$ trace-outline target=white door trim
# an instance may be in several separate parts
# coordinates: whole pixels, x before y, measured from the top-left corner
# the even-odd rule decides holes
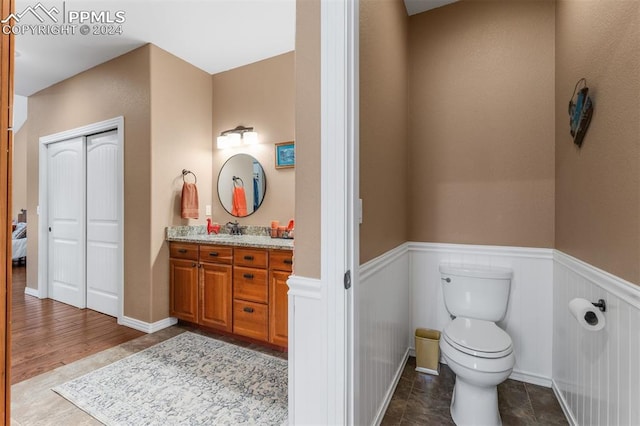
[[[343,278],[346,271],[351,270],[352,288],[357,287],[358,237],[358,226],[356,209],[358,197],[358,147],[357,143],[358,131],[358,33],[359,5],[357,0],[324,0],[321,4],[321,278],[327,290],[327,404],[328,424],[353,424],[353,376],[354,372],[353,361],[354,334],[353,329],[353,290],[344,291]]]
[[[118,157],[118,184],[120,196],[120,216],[122,222],[120,240],[124,244],[124,117],[120,116],[115,118],[95,123],[50,135],[39,137],[39,180],[38,233],[39,237],[38,250],[38,297],[43,298],[48,298],[48,219],[47,214],[48,210],[47,201],[47,144],[63,141],[67,139],[89,135],[115,129],[118,133],[119,152]],[[124,296],[124,245],[121,251],[120,268],[118,274],[120,281],[118,290],[119,298],[118,321],[122,320],[123,316]]]

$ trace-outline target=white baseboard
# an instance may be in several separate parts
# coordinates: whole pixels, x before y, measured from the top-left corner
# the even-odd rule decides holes
[[[153,333],[176,324],[178,320],[176,318],[170,317],[164,319],[153,323],[149,323],[132,318],[124,316],[120,319],[118,319],[118,324],[125,326],[147,333]]]
[[[545,387],[550,388],[552,387],[552,381],[550,378],[539,375],[521,371],[514,370],[509,377],[509,379],[515,380],[536,385]]]
[[[382,421],[393,396],[393,395],[402,375],[403,371],[408,359],[410,350],[408,347],[403,359],[397,370],[393,380],[388,389],[383,402],[378,411],[374,420],[374,425],[379,426]]]
[[[25,294],[31,296],[39,298],[41,298],[40,295],[40,291],[39,293],[38,289],[34,289],[29,287],[25,287]]]
[[[562,393],[557,386],[555,380],[552,380],[552,385],[551,387],[557,399],[566,418],[571,426],[577,426],[578,424],[572,412],[569,408],[569,406]]]

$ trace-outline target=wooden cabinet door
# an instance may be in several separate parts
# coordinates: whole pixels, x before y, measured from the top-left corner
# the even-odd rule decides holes
[[[270,291],[269,314],[270,318],[269,322],[270,326],[269,341],[277,346],[288,347],[288,286],[286,282],[291,272],[271,270],[270,273]]]
[[[179,319],[190,322],[197,323],[198,319],[198,264],[194,261],[190,260],[170,259],[170,315]]]
[[[232,328],[232,265],[201,263],[200,272],[200,295],[199,324],[209,327],[231,332]]]

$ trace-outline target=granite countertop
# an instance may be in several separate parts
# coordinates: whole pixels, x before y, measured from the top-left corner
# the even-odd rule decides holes
[[[284,239],[272,238],[258,230],[251,229],[249,234],[241,235],[232,235],[223,233],[207,235],[205,226],[186,226],[184,227],[170,227],[166,229],[166,241],[205,244],[216,244],[240,247],[247,247],[271,249],[293,250],[293,239]]]

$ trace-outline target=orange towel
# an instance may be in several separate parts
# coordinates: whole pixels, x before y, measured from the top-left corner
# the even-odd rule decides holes
[[[199,208],[197,186],[193,183],[184,183],[182,188],[181,211],[181,218],[187,218],[198,219],[199,215]]]
[[[247,208],[246,195],[243,187],[235,187],[233,192],[232,207],[232,215],[239,217],[247,216]]]

